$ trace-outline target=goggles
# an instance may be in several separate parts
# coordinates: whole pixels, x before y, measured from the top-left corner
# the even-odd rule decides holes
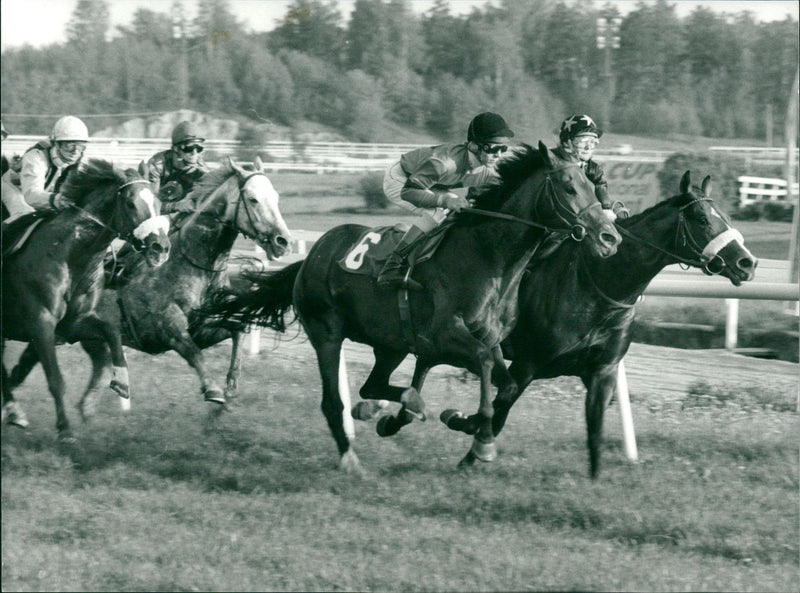
[[[59,148],[70,151],[83,150],[86,148],[86,142],[80,141],[58,141],[57,143]]]
[[[599,143],[599,139],[592,137],[578,137],[571,140],[574,147],[580,149],[586,149],[595,148]]]
[[[486,154],[495,155],[504,153],[508,148],[508,146],[500,144],[496,145],[488,144],[480,144],[479,146],[480,150]]]
[[[202,153],[205,147],[198,145],[186,145],[184,146],[179,146],[178,149],[181,152],[185,154],[198,153]]]

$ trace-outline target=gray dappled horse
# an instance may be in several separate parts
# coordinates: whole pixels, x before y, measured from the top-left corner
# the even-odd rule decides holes
[[[121,238],[144,250],[146,265],[157,266],[163,264],[169,254],[168,221],[159,215],[160,204],[153,194],[151,184],[133,170],[122,171],[106,161],[90,159],[69,176],[59,192],[72,204],[60,212],[26,214],[3,228],[2,311],[2,346],[9,339],[30,343],[23,356],[42,361],[49,389],[55,402],[59,438],[71,441],[72,435],[63,402],[65,383],[56,358],[56,343],[91,340],[102,344],[110,350],[114,368],[112,387],[125,397],[128,391],[127,368],[119,337],[110,324],[99,317],[95,310],[103,285],[103,258],[113,238]],[[2,378],[3,416],[9,423],[24,427],[29,423],[23,411],[11,392],[28,374],[13,373],[9,376],[3,363]],[[6,256],[6,241],[10,244],[28,228],[28,221],[42,218],[20,250]]]

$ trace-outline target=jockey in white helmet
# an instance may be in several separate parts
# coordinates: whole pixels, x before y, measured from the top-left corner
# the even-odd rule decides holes
[[[59,209],[65,205],[58,191],[68,174],[79,166],[89,139],[88,130],[84,122],[74,116],[65,116],[57,120],[49,137],[38,142],[23,154],[21,170],[18,174],[12,169],[6,172],[3,177],[4,185],[2,199],[10,215],[9,221],[30,211],[54,207]],[[21,192],[6,191],[6,182],[19,188]]]

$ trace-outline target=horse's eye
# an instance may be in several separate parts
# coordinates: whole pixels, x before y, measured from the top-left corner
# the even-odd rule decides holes
[[[697,220],[702,224],[708,224],[709,222],[708,218],[703,214],[697,216]]]
[[[577,195],[577,190],[571,185],[567,185],[565,189],[566,193],[572,195]]]

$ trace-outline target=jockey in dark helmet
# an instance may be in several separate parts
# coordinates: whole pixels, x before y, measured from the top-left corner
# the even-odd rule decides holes
[[[173,128],[171,139],[172,144],[170,149],[155,154],[147,163],[149,180],[155,184],[157,193],[162,202],[162,213],[168,213],[194,210],[194,205],[191,199],[182,199],[209,170],[202,156],[205,141],[194,122],[182,121]]]
[[[89,139],[87,126],[78,118],[73,116],[65,116],[57,120],[49,137],[38,142],[23,154],[20,172],[15,171],[13,167],[3,175],[4,188],[8,182],[20,191],[3,191],[2,200],[10,215],[8,222],[28,212],[54,207],[61,208],[65,206],[64,199],[58,191],[69,173],[78,167],[81,161]]]
[[[592,157],[601,137],[603,132],[588,115],[581,115],[575,114],[565,119],[561,124],[559,132],[559,145],[554,151],[561,159],[576,162],[583,168],[587,177],[595,186],[595,194],[602,206],[607,216],[612,220],[616,219],[616,215],[612,207],[616,205],[618,209],[617,212],[628,212],[620,202],[612,202],[608,195],[608,185],[602,168]]]
[[[404,284],[406,259],[420,239],[443,222],[450,212],[457,212],[470,205],[468,199],[450,191],[457,188],[480,188],[500,182],[495,167],[502,154],[508,149],[508,143],[514,134],[500,115],[489,112],[478,114],[471,122],[467,132],[467,142],[447,144],[417,149],[405,154],[387,170],[384,179],[383,190],[388,200],[420,216],[400,240],[378,277],[378,285],[388,287]],[[409,288],[420,289],[421,285],[409,278],[408,282]]]

